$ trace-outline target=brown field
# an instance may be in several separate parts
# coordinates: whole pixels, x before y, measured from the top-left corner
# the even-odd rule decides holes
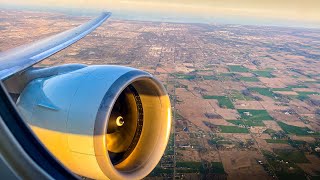
[[[298,92],[320,92],[320,90],[319,89],[309,88],[294,88],[291,90]]]
[[[224,119],[208,119],[209,122],[215,125],[219,125],[232,126],[236,126],[233,124],[228,122]]]
[[[204,152],[201,154],[202,158],[206,160],[207,161],[211,162],[215,162],[220,161],[220,156],[219,152],[214,150],[209,149],[205,152]]]
[[[264,133],[262,132],[264,131],[268,128],[265,127],[253,126],[251,127],[249,128],[251,129],[249,129],[251,133],[260,134]],[[264,121],[262,122],[266,122],[268,121]]]
[[[204,151],[200,153],[201,158],[207,160],[205,161],[213,162],[217,162],[221,161],[219,151],[215,148],[209,145],[207,139],[202,139],[203,144],[203,148],[204,146],[206,150],[204,150]]]
[[[281,128],[276,121],[263,121],[264,125],[265,123],[266,128],[271,129],[275,131],[281,131],[282,129]]]
[[[262,99],[261,103],[266,102],[274,102],[274,99],[270,97],[264,96],[256,93],[252,93],[252,94],[261,98]]]
[[[200,81],[192,84],[192,90],[196,91],[195,89],[200,87],[201,88],[205,90],[203,93],[203,94],[208,95],[220,95],[218,96],[226,95],[226,92],[223,86],[220,86],[220,82],[218,81],[211,82],[209,81]]]
[[[177,109],[179,109],[179,113],[185,118],[187,119],[200,128],[207,131],[211,131],[208,127],[204,125],[202,121],[205,120],[209,120],[205,115],[205,113],[214,111],[209,103],[205,101],[201,98],[196,97],[191,93],[185,89],[183,88],[176,88],[176,94],[184,101],[176,105]],[[193,111],[196,107],[197,111]]]
[[[306,141],[307,142],[311,143],[315,142],[315,138],[306,136],[301,136],[293,135],[289,135],[292,140]]]
[[[286,149],[290,150],[294,150],[296,148],[294,148],[288,144],[273,143],[268,143],[270,147],[270,148],[274,150],[275,149],[281,149],[288,150]]]
[[[291,100],[289,106],[294,110],[295,110],[296,113],[301,114],[314,114],[316,107],[312,106],[311,106],[305,102],[303,102],[299,100]]]
[[[271,144],[267,143],[264,139],[261,139],[257,138],[256,140],[260,148],[264,150],[272,152],[273,150],[273,148],[269,145]]]
[[[177,65],[175,71],[175,72],[184,73],[189,73],[195,70],[194,68],[189,68],[182,65]]]
[[[225,170],[228,175],[228,179],[235,180],[240,180],[255,179],[259,180],[264,179],[270,179],[268,175],[264,170],[262,166],[258,164],[257,160],[262,160],[264,163],[264,159],[262,155],[255,151],[220,151],[221,157],[222,162]]]
[[[220,73],[228,73],[229,72],[228,68],[219,66],[220,67],[216,67],[215,70],[215,72]]]
[[[303,164],[301,163],[297,165],[302,168],[305,172],[310,173],[312,175],[318,175],[318,173],[320,170],[320,159],[314,155],[306,155],[307,159],[311,162],[309,163],[303,163]]]
[[[287,124],[301,127],[305,127],[305,125],[299,118],[296,114],[286,114],[283,112],[276,111],[272,111],[271,113],[270,111],[270,115],[276,119],[283,122]]]
[[[263,101],[259,103],[263,106],[263,108],[270,111],[281,110],[288,110],[289,108],[288,106],[284,106],[280,103],[272,101]]]
[[[263,88],[266,86],[261,82],[241,82],[247,87],[259,87]]]
[[[320,100],[320,96],[318,95],[309,95],[309,97],[316,100]],[[320,86],[319,87],[320,89]]]
[[[169,73],[167,70],[161,67],[157,67],[156,70],[156,72],[161,73],[165,73],[165,74]]]
[[[271,137],[269,138],[258,138],[256,139],[258,143],[258,145],[262,148],[260,149],[266,150],[271,152],[275,150],[276,149],[293,150],[294,150],[294,148],[288,144],[272,143],[267,143],[265,139],[271,139]]]
[[[257,67],[255,65],[247,64],[246,63],[245,67],[251,70],[257,70]]]
[[[283,95],[298,95],[298,93],[294,91],[274,91],[275,93]]]
[[[197,150],[189,148],[186,150],[177,150],[177,154],[178,152],[179,156],[177,156],[177,161],[188,161],[197,162],[201,162],[201,159]]]
[[[279,72],[281,73],[277,74],[277,77],[279,77],[281,82],[285,84],[286,85],[292,85],[297,83],[297,80],[294,78],[293,78],[283,75],[283,72]]]
[[[252,134],[253,136],[259,139],[264,139],[262,140],[267,139],[271,139],[271,136],[269,134],[263,133],[261,134]]]
[[[230,140],[241,141],[249,139],[253,139],[252,138],[250,134],[234,133],[219,133],[219,136],[221,136],[225,138]]]
[[[244,77],[252,77],[255,76],[251,73],[236,73]]]
[[[272,88],[283,88],[287,86],[283,83],[282,84],[281,78],[269,78],[259,77],[259,80],[265,84],[265,86]]]
[[[215,108],[215,112],[223,117],[224,119],[229,120],[234,120],[240,117],[240,116],[236,110],[232,109],[226,109],[220,108],[219,106]]]
[[[212,76],[214,75],[214,71],[210,70],[205,70],[207,71],[199,71],[198,70],[197,75],[201,75]]]
[[[216,81],[212,81],[206,80],[205,81],[197,82],[198,87],[200,87],[207,90],[206,91],[204,94],[209,95],[217,95],[221,96],[226,95],[226,89],[225,91],[226,86],[225,82]]]

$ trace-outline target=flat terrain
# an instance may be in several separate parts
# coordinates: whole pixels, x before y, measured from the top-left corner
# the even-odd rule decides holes
[[[135,67],[149,72],[157,77],[166,87],[170,95],[173,108],[174,127],[168,148],[157,168],[148,178],[173,178],[175,172],[176,178],[197,179],[286,179],[294,177],[299,179],[316,178],[320,176],[320,135],[320,29],[299,29],[279,27],[264,27],[229,25],[186,24],[116,20],[112,18],[95,31],[77,43],[42,62],[39,66],[50,66],[68,63],[97,64],[114,64]],[[89,17],[72,17],[61,14],[12,11],[0,11],[0,51],[4,51],[13,47],[66,30],[87,21]],[[177,164],[174,170],[174,160]]]

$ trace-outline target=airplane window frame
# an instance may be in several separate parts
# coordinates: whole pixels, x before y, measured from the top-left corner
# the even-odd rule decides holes
[[[12,100],[6,90],[2,82],[0,80],[0,120],[2,120],[7,127],[23,149],[35,163],[54,179],[80,179],[67,169],[59,162],[51,154],[42,144],[27,125],[19,114]]]

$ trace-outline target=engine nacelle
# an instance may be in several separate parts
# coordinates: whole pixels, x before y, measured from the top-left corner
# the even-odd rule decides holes
[[[76,174],[96,179],[140,179],[149,174],[158,163],[164,152],[170,135],[171,119],[171,112],[170,101],[166,91],[160,82],[147,73],[133,68],[117,66],[89,66],[74,71],[49,77],[36,79],[30,82],[22,92],[17,102],[17,106],[22,115],[41,141],[57,159]]]

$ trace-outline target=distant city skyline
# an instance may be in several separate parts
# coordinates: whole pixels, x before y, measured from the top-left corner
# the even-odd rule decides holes
[[[113,18],[118,19],[140,20],[153,21],[180,22],[205,23],[232,24],[259,25],[283,26],[296,27],[320,28],[320,1],[312,0],[299,1],[297,0],[283,0],[279,2],[275,0],[264,0],[260,1],[248,0],[239,1],[235,0],[218,0],[214,1],[204,0],[195,1],[189,0],[184,1],[178,0],[166,1],[154,0],[149,1],[135,0],[123,0],[119,1],[107,0],[97,0],[93,1],[81,0],[72,0],[65,2],[61,0],[43,0],[39,2],[35,0],[26,1],[18,0],[5,1],[0,0],[0,4],[2,8],[11,8],[28,9],[46,11],[60,11],[81,14],[92,14],[92,12],[109,11],[113,13]]]

